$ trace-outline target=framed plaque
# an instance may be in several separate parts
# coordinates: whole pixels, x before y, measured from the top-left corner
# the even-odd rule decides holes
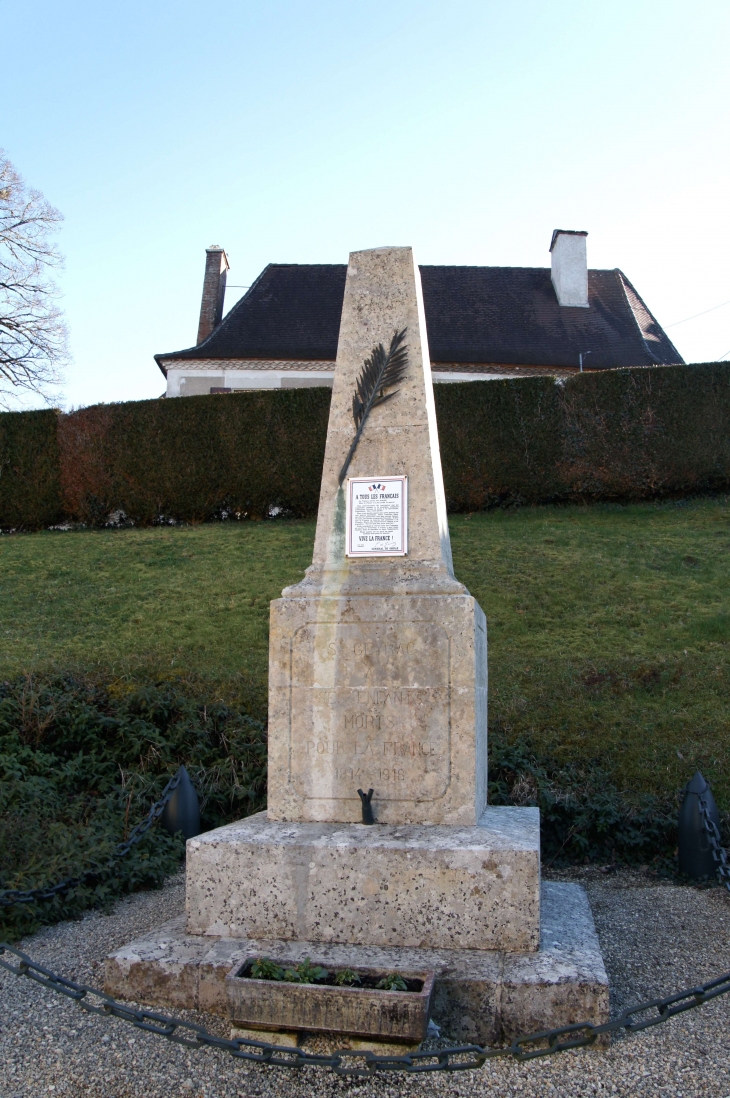
[[[398,556],[407,554],[407,476],[385,476],[381,477],[350,477],[347,482],[346,509],[346,553],[348,557],[365,557]]]

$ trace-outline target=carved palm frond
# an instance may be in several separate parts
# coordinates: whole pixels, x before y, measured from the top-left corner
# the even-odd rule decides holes
[[[356,391],[353,397],[353,417],[356,428],[356,433],[346,459],[338,477],[341,486],[370,412],[373,408],[389,400],[397,394],[398,390],[385,393],[404,379],[408,364],[408,355],[407,346],[403,343],[407,329],[395,331],[387,353],[382,343],[375,346],[369,358],[366,359],[356,385]]]
[[[370,357],[366,359],[356,386],[356,392],[353,398],[353,418],[357,429],[372,408],[396,395],[395,391],[385,395],[386,389],[398,384],[404,378],[408,362],[407,347],[403,345],[406,329],[394,333],[387,354],[382,343],[374,347]]]

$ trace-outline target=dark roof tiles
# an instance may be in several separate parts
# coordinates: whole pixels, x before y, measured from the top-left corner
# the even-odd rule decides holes
[[[578,367],[578,353],[590,351],[590,369],[677,363],[683,360],[631,284],[619,270],[589,270],[589,308],[560,307],[547,268],[421,266],[421,270],[430,355],[433,362],[464,363],[495,363],[558,367]],[[209,337],[196,347],[175,353],[155,356],[162,367],[166,359],[230,358],[257,359],[335,360],[346,273],[346,265],[297,265],[271,264],[264,271]]]
[[[196,347],[178,353],[174,356],[185,359],[206,358],[246,358],[320,360],[335,359],[347,268],[343,265],[317,265],[269,264],[210,336]]]

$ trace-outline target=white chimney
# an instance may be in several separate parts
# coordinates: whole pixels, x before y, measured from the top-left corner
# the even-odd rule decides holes
[[[551,278],[560,306],[588,308],[588,277],[586,243],[587,231],[554,230],[550,247],[551,259]]]

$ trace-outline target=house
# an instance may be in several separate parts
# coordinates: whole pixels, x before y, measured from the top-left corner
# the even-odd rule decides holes
[[[550,268],[458,266],[420,266],[433,381],[439,383],[540,375],[567,376],[576,372],[680,363],[684,361],[625,275],[619,270],[588,270],[585,232],[554,230],[550,247]],[[222,247],[208,247],[197,344],[184,350],[154,355],[167,380],[167,397],[257,389],[332,386],[346,273],[346,264],[269,264],[224,318],[223,312],[228,260]]]

